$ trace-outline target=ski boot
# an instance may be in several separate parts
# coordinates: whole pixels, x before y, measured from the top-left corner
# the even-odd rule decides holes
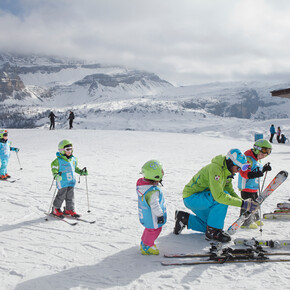
[[[52,212],[52,214],[60,218],[64,218],[63,212],[62,212],[60,208],[57,208],[53,207]]]
[[[206,240],[215,240],[221,242],[227,242],[231,241],[231,238],[229,234],[220,229],[215,228],[208,226],[207,225],[206,234],[205,232]]]
[[[68,210],[64,209],[64,215],[70,216],[74,218],[78,218],[81,216],[78,214],[73,210]]]
[[[10,175],[6,173],[5,177],[7,178],[11,178],[11,176]]]
[[[159,251],[156,246],[154,243],[154,245],[150,247],[144,244],[142,240],[141,242],[140,247],[141,254],[144,255],[159,255]]]
[[[173,233],[177,235],[180,234],[185,227],[186,225],[187,227],[189,217],[189,213],[187,213],[183,211],[176,211],[175,214],[175,226],[173,230]]]
[[[0,175],[0,180],[6,180],[7,179],[6,175]]]

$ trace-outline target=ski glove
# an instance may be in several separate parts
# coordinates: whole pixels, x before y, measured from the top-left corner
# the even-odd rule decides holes
[[[252,171],[248,173],[248,178],[251,179],[258,178],[263,176],[263,172],[259,170],[255,171]]]
[[[15,152],[17,152],[18,153],[20,149],[19,148],[15,148]]]
[[[263,168],[263,173],[269,171],[273,170],[272,169],[269,163],[268,163],[264,165]]]
[[[241,208],[249,212],[251,212],[255,210],[259,207],[259,204],[255,201],[253,201],[253,200],[249,198],[249,199],[244,200],[243,199]]]
[[[59,182],[62,180],[62,176],[58,175],[56,175],[55,178],[56,181]]]
[[[87,169],[83,169],[85,170],[82,170],[80,175],[83,176],[87,176],[88,174],[88,173]]]
[[[164,222],[164,216],[161,216],[157,218],[157,223],[159,224],[163,224]]]

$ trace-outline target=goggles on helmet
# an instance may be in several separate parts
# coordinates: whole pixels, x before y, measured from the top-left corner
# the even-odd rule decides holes
[[[3,137],[7,137],[8,135],[8,133],[4,133],[3,136]]]
[[[262,147],[260,150],[261,153],[269,155],[271,153],[272,149],[270,148],[268,148]]]
[[[65,146],[64,151],[68,152],[73,150],[73,147],[66,147]]]
[[[252,166],[248,163],[245,164],[241,166],[243,167],[238,167],[241,169],[239,170],[246,171],[247,170]]]

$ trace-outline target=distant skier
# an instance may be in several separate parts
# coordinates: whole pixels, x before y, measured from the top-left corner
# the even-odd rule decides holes
[[[75,212],[74,205],[74,188],[76,181],[74,174],[75,172],[81,175],[88,175],[87,170],[82,170],[77,167],[77,159],[72,155],[73,151],[73,146],[71,142],[67,140],[62,140],[58,145],[58,151],[60,151],[56,153],[57,158],[51,163],[51,167],[52,173],[56,181],[58,191],[53,203],[52,214],[53,214],[61,218],[65,215],[69,215],[73,217],[80,217],[80,215]],[[64,200],[65,200],[66,204],[64,212],[62,212],[61,207]]]
[[[73,112],[71,110],[68,118],[69,122],[69,129],[72,129],[73,127],[73,121],[75,117]]]
[[[249,166],[245,155],[238,149],[231,149],[226,156],[222,155],[218,155],[212,159],[211,163],[204,167],[197,173],[193,177],[183,190],[183,200],[185,206],[195,213],[195,215],[182,211],[175,211],[175,226],[173,232],[178,235],[187,225],[187,228],[195,231],[204,232],[207,240],[216,240],[222,242],[227,242],[232,239],[227,233],[223,231],[224,223],[228,207],[228,205],[240,207],[248,211],[253,211],[258,207],[258,203],[249,199],[243,201],[235,192],[232,185],[232,179],[239,170],[247,170]]]
[[[280,139],[281,133],[281,129],[279,126],[277,129],[277,134],[276,138],[278,143],[281,143]]]
[[[9,141],[8,140],[8,131],[6,130],[0,130],[0,158],[1,162],[0,173],[0,180],[6,180],[6,179],[11,177],[7,172],[8,160],[9,162],[10,155],[10,151],[13,151],[18,152],[19,150],[19,148],[13,147],[11,147],[12,143]]]
[[[48,117],[49,119],[50,117],[50,130],[55,129],[55,118],[56,118],[55,114],[51,111]]]
[[[241,192],[241,197],[245,200],[250,198],[255,201],[258,197],[258,193],[260,184],[260,179],[266,171],[271,171],[271,167],[268,163],[263,166],[260,161],[266,157],[270,154],[272,150],[272,146],[268,141],[264,139],[260,139],[255,142],[252,149],[248,150],[244,153],[247,158],[248,163],[252,166],[246,171],[240,171],[238,179],[238,187]],[[258,211],[253,217],[253,215],[245,221],[241,228],[256,229],[260,225],[262,225],[262,221],[260,221],[260,217]],[[244,213],[246,209],[241,209],[240,214]]]
[[[281,134],[281,143],[285,143],[287,139],[285,135],[283,134]]]
[[[166,223],[167,215],[165,203],[163,194],[159,186],[159,182],[161,184],[164,173],[161,165],[159,161],[155,160],[150,160],[143,165],[142,170],[143,178],[138,179],[136,186],[136,189],[138,197],[139,219],[141,223],[145,228],[143,234],[141,238],[140,250],[143,255],[158,255],[159,251],[154,243],[157,238],[162,230],[162,226]]]
[[[276,133],[274,125],[272,124],[270,128],[270,136],[271,134],[269,141],[271,143],[273,143],[273,138],[275,133]]]

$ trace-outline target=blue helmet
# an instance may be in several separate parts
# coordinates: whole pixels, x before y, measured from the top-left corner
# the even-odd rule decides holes
[[[226,158],[226,160],[231,160],[233,164],[237,166],[243,170],[246,170],[248,168],[249,164],[247,163],[247,159],[245,155],[238,149],[232,149],[227,153]]]

